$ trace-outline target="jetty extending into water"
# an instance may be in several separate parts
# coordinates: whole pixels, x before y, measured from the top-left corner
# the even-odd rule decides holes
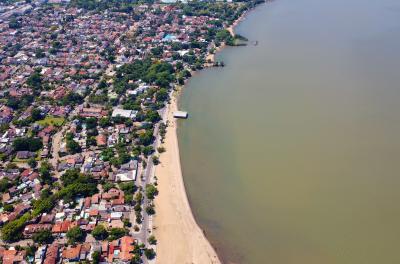
[[[175,111],[173,114],[174,118],[187,119],[188,117],[188,113],[184,111]]]

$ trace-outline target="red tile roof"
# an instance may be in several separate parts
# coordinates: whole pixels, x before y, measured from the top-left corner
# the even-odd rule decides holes
[[[125,236],[121,238],[121,244],[120,259],[123,261],[129,261],[131,258],[132,260],[133,255],[132,251],[134,250],[134,241],[133,237],[129,236]]]
[[[63,258],[71,260],[74,260],[79,258],[82,247],[82,244],[80,244],[75,247],[71,247],[63,250],[62,255]]]
[[[54,233],[65,233],[71,228],[73,223],[71,221],[67,220],[65,220],[65,221],[57,223],[53,226],[52,231]]]
[[[43,264],[55,264],[57,261],[58,255],[58,251],[59,247],[58,244],[51,244],[47,249],[45,257]]]

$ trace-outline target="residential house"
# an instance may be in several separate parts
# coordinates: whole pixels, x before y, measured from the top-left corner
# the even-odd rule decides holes
[[[43,263],[44,264],[56,264],[58,260],[59,250],[59,245],[55,243],[54,243],[50,245],[49,245],[46,251],[45,257]]]

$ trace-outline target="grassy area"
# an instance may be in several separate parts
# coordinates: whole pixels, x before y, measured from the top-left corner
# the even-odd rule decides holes
[[[59,117],[55,117],[49,116],[45,118],[45,119],[37,121],[38,124],[44,126],[49,125],[53,125],[59,127],[63,125],[65,120],[65,118]]]

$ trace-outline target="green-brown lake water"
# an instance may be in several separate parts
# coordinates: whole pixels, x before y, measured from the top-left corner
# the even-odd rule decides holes
[[[259,42],[257,46],[227,48],[217,56],[227,67],[204,70],[191,79],[181,98],[181,109],[189,111],[190,119],[180,122],[179,137],[184,178],[192,208],[197,220],[225,262],[252,264],[400,264],[400,0],[279,0],[254,9],[237,28],[237,32]]]

